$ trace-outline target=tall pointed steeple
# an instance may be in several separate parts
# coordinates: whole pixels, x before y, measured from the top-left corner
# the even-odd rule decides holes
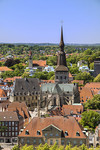
[[[64,46],[63,35],[63,27],[61,25],[61,38],[59,46],[60,46],[62,52],[64,50]]]
[[[63,28],[61,25],[61,38],[59,46],[60,46],[60,51],[58,53],[57,67],[55,69],[55,82],[58,83],[68,83],[69,78],[68,77],[68,70],[66,62],[66,56],[64,51],[64,47],[63,34]]]

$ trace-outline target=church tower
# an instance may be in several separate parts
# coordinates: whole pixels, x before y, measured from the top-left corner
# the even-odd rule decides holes
[[[68,82],[69,78],[68,80],[69,76],[68,70],[67,66],[66,61],[66,56],[64,51],[64,47],[63,34],[63,29],[61,26],[61,38],[59,46],[60,46],[60,51],[58,53],[57,67],[55,69],[55,82],[58,83],[68,83]]]
[[[33,66],[33,61],[32,56],[32,52],[30,50],[29,55],[29,68],[32,68]]]

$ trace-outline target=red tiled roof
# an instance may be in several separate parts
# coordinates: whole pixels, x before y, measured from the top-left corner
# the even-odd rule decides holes
[[[2,72],[3,71],[13,71],[13,70],[5,66],[4,67],[0,67],[0,71]]]
[[[96,93],[97,95],[100,90],[100,82],[90,82],[92,83],[88,83],[84,86],[92,90],[94,95],[95,95]]]
[[[80,102],[83,103],[87,101],[88,100],[93,98],[93,94],[91,90],[89,88],[85,87],[81,87],[79,88],[80,96]]]
[[[16,76],[12,78],[7,78],[3,81],[6,82],[13,82],[17,79],[20,79],[22,77],[18,77]]]
[[[45,67],[46,65],[46,60],[33,60],[33,65],[36,64],[39,66]]]
[[[7,97],[7,95],[3,89],[0,89],[0,97]]]
[[[8,111],[15,111],[19,113],[19,115],[21,115],[25,120],[25,115],[26,117],[27,118],[29,119],[30,116],[29,115],[28,109],[25,103],[23,101],[22,103],[18,102],[13,102],[11,103],[10,103],[8,107]]]
[[[67,115],[76,114],[81,114],[83,111],[83,105],[63,105],[62,107],[62,111],[63,115]]]
[[[69,76],[70,78],[73,77],[71,73],[69,71]]]
[[[68,117],[66,118],[62,116],[54,116],[55,117],[38,118],[40,117],[33,118],[31,121],[19,136],[20,137],[42,137],[42,131],[44,129],[51,125],[53,125],[58,128],[64,132],[66,131],[68,132],[68,136],[65,137],[68,138],[82,138],[86,139],[86,137],[82,131],[81,128],[78,123],[74,117]],[[29,135],[25,135],[25,131],[27,130],[29,131]],[[76,136],[76,134],[77,130],[80,134],[80,136]],[[41,134],[41,135],[37,135],[37,131],[39,130]]]

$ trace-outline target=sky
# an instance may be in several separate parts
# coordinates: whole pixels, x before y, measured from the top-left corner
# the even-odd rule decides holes
[[[100,0],[0,0],[0,42],[7,43],[58,43],[60,42],[61,24],[63,24],[64,43],[66,43],[91,44],[100,43]]]

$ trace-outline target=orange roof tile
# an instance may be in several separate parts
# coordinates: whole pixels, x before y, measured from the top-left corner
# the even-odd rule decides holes
[[[73,77],[71,73],[69,71],[69,77]]]
[[[39,66],[45,67],[46,65],[46,60],[33,60],[33,66],[35,64]]]
[[[96,93],[97,95],[100,90],[100,82],[90,82],[92,83],[88,83],[84,86],[90,89],[92,90],[90,91],[93,91],[94,96]]]
[[[18,102],[13,102],[11,103],[10,103],[8,107],[8,111],[15,111],[19,113],[19,115],[21,115],[24,119],[28,118],[29,120],[30,116],[30,113],[29,115],[28,109],[25,103],[23,101],[22,103]]]
[[[0,97],[7,97],[7,95],[4,90],[0,89]]]
[[[77,114],[81,114],[83,111],[83,105],[63,105],[62,108],[62,114],[65,115]]]
[[[93,93],[89,88],[85,87],[81,87],[79,88],[80,96],[80,102],[83,103],[87,101],[88,100],[93,98]]]
[[[20,79],[22,77],[18,77],[16,76],[12,78],[7,78],[3,81],[6,82],[13,82],[17,79]]]
[[[51,125],[52,125],[63,131],[65,133],[66,130],[68,132],[68,136],[64,137],[67,138],[81,138],[85,139],[87,138],[82,131],[82,130],[78,123],[74,117],[68,117],[58,116],[54,116],[55,117],[38,118],[40,117],[33,118],[31,121],[19,136],[20,137],[42,137],[42,133],[43,135],[42,130],[44,129]],[[25,131],[27,130],[29,131],[29,135],[25,135]],[[77,130],[80,134],[80,136],[76,136],[76,134]],[[39,130],[41,134],[41,135],[37,135],[37,131]]]
[[[3,71],[13,71],[13,70],[5,66],[6,67],[0,67],[0,71],[2,72]]]

